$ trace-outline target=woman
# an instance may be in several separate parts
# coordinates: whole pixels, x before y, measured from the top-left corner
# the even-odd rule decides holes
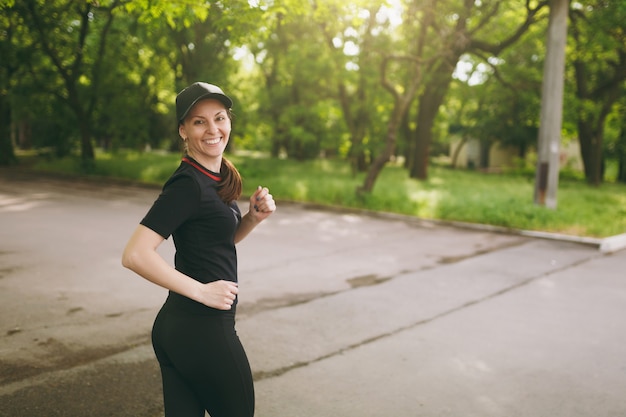
[[[168,298],[156,318],[152,333],[152,341],[162,374],[165,413],[167,417],[204,417],[205,409],[213,417],[251,417],[254,413],[254,388],[248,360],[235,331],[235,311],[238,297],[236,243],[242,240],[256,226],[275,211],[275,203],[267,188],[259,187],[250,198],[250,210],[242,217],[236,202],[242,191],[241,178],[235,166],[223,156],[231,131],[231,114],[232,100],[217,86],[199,82],[187,87],[178,94],[176,101],[179,134],[184,142],[186,154],[178,168],[165,184],[160,195],[131,237],[123,253],[122,264],[146,279],[169,290]],[[157,247],[171,235],[176,248],[174,269],[157,253]]]

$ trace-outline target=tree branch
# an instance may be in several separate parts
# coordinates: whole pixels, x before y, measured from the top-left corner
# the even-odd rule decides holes
[[[502,51],[517,41],[537,19],[537,15],[542,8],[547,7],[548,3],[548,0],[541,0],[534,9],[530,7],[530,0],[526,0],[526,17],[524,22],[517,28],[513,34],[501,42],[497,43],[491,43],[475,39],[471,39],[469,44],[468,51],[482,51],[487,52],[493,55],[497,55]]]

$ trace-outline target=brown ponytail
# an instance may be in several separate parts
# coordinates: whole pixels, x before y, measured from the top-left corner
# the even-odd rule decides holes
[[[230,203],[237,200],[242,195],[242,179],[240,174],[234,165],[229,160],[224,157],[222,157],[220,172],[222,179],[217,189],[218,194],[222,200],[227,203]]]

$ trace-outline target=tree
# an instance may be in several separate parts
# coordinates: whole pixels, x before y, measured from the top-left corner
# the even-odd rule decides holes
[[[17,17],[12,9],[8,5],[1,8],[2,12],[0,15],[0,54],[4,63],[0,68],[0,166],[12,165],[17,162],[11,138],[12,112],[11,98],[9,94],[11,84],[19,66],[21,65],[17,57],[18,45],[14,40],[15,33],[21,29],[17,21]]]
[[[238,1],[229,2],[228,6],[221,2],[209,2],[188,5],[169,1],[149,2],[142,0],[136,0],[125,5],[127,13],[138,16],[138,24],[135,32],[140,46],[145,54],[150,54],[150,60],[144,70],[148,74],[158,73],[168,81],[161,88],[176,92],[195,81],[203,81],[219,85],[236,99],[239,95],[231,93],[229,75],[236,70],[235,63],[231,56],[232,44],[238,39],[233,26],[246,30],[247,13],[240,13],[238,22],[233,23],[233,15],[236,15],[242,2]],[[180,150],[180,139],[174,130],[175,122],[167,113],[165,123],[152,111],[152,126],[169,126],[164,130],[172,133],[167,141],[169,150]],[[157,95],[148,95],[152,101],[148,105],[153,108],[160,104]],[[149,90],[154,90],[154,86],[144,86]],[[151,77],[142,77],[143,81]]]
[[[394,106],[388,122],[384,149],[373,161],[361,186],[357,187],[356,191],[357,195],[361,196],[372,191],[375,183],[383,168],[395,151],[399,130],[411,103],[422,84],[423,78],[423,69],[426,63],[424,58],[427,48],[427,39],[426,34],[435,20],[434,8],[429,3],[421,10],[416,10],[410,15],[419,15],[422,21],[419,34],[416,38],[416,42],[412,54],[402,55],[387,54],[381,63],[380,82],[392,96],[394,100]],[[403,71],[397,71],[405,76],[404,88],[400,88],[397,83],[393,81],[389,73],[394,65],[403,67]]]
[[[578,135],[586,180],[591,185],[599,185],[603,179],[603,155],[605,122],[614,105],[625,92],[626,68],[626,31],[623,26],[626,19],[626,4],[620,1],[599,0],[588,2],[585,6],[578,4],[571,12],[572,37],[575,43],[575,48],[572,53],[576,93],[578,99],[577,112]]]
[[[21,132],[32,133],[34,146],[52,146],[59,156],[67,155],[79,142],[82,166],[87,169],[93,164],[94,144],[110,149],[129,147],[162,146],[164,137],[175,138],[175,123],[171,117],[174,93],[190,82],[200,79],[215,82],[227,89],[230,76],[236,69],[232,54],[234,43],[244,39],[258,21],[254,16],[259,13],[245,1],[200,3],[196,5],[162,0],[103,0],[96,2],[77,0],[26,0],[7,7],[16,22],[14,31],[2,30],[2,46],[9,45],[7,56],[15,56],[15,61],[2,60],[2,77],[14,71],[9,63],[19,70],[12,78],[12,86],[8,88],[9,79],[1,78],[2,90],[8,93],[4,102],[11,104],[11,115],[1,106],[3,114],[12,120],[2,126],[18,126]],[[10,143],[5,133],[2,143]],[[15,33],[9,42],[8,33]]]
[[[387,35],[392,29],[389,19],[381,16],[386,10],[380,2],[367,1],[336,4],[326,3],[324,8],[318,5],[314,8],[315,15],[331,54],[330,60],[334,68],[334,81],[337,87],[336,97],[342,111],[343,119],[350,135],[350,144],[348,156],[353,173],[366,171],[370,160],[375,157],[377,149],[372,146],[368,147],[366,143],[373,144],[378,142],[372,139],[377,133],[376,125],[380,124],[379,109],[387,104],[382,103],[383,91],[381,91],[378,75],[381,57],[389,47],[390,41]]]
[[[507,49],[496,59],[483,60],[471,55],[464,55],[454,75],[456,80],[452,85],[444,108],[450,134],[459,135],[465,140],[472,138],[480,141],[485,152],[479,163],[481,168],[489,168],[489,150],[496,142],[504,147],[517,149],[517,156],[521,159],[525,158],[529,149],[536,145],[538,127],[537,112],[540,102],[541,77],[539,52],[543,49],[544,36],[540,36],[543,32],[537,24],[514,48]],[[455,150],[459,152],[462,146],[457,146]]]
[[[407,165],[411,178],[426,179],[435,119],[452,81],[452,75],[462,54],[472,54],[485,58],[496,56],[519,40],[532,24],[536,22],[540,12],[546,4],[546,1],[532,2],[527,0],[523,11],[524,15],[521,19],[517,18],[522,11],[517,9],[518,2],[486,2],[464,1],[462,5],[458,5],[454,2],[434,1],[429,2],[429,6],[437,17],[431,24],[429,30],[418,36],[428,36],[427,42],[433,50],[446,52],[431,60],[425,70],[424,79],[425,85],[417,98],[418,104],[417,111],[413,117],[415,128],[411,130],[411,137],[407,157]],[[505,24],[500,19],[520,21],[512,30],[502,30],[509,27],[510,23]]]
[[[313,10],[301,2],[295,1],[287,14],[287,4],[268,8],[264,21],[266,26],[260,30],[257,38],[250,48],[263,78],[264,88],[259,91],[259,115],[261,122],[269,122],[267,135],[271,138],[271,152],[273,156],[285,155],[300,160],[317,158],[323,150],[328,150],[330,143],[335,151],[344,129],[333,115],[337,113],[332,99],[334,90],[332,86],[336,77],[330,62],[328,49],[313,16]]]
[[[622,183],[626,183],[626,122],[623,121],[626,119],[626,111],[622,111],[622,115],[621,118],[622,122],[618,139],[616,146],[616,150],[618,162],[618,168],[617,181]]]
[[[33,78],[39,85],[40,90],[57,97],[71,109],[80,133],[81,155],[82,168],[89,169],[94,163],[94,150],[92,139],[93,112],[100,92],[102,75],[101,68],[104,61],[108,35],[114,19],[113,11],[120,5],[118,0],[112,1],[109,7],[96,7],[90,2],[74,0],[61,0],[49,1],[44,5],[40,0],[25,0],[17,10],[33,30],[33,42],[30,47],[40,50],[47,59],[58,77],[55,84],[44,83],[41,77],[35,72],[31,72]],[[97,31],[96,36],[90,37],[91,31]]]
[[[381,169],[392,157],[404,154],[411,177],[426,177],[431,145],[437,145],[438,133],[447,131],[446,125],[459,124],[487,144],[497,140],[517,146],[522,156],[537,123],[528,113],[537,98],[535,68],[528,78],[510,68],[529,69],[523,59],[531,54],[521,47],[543,15],[546,0],[484,2],[471,0],[404,0],[386,3],[374,0],[307,2],[288,0],[273,2],[240,0],[195,2],[173,2],[165,0],[27,0],[16,2],[4,0],[0,25],[0,126],[0,160],[11,159],[13,149],[8,128],[27,133],[16,136],[18,144],[54,147],[61,156],[80,147],[83,165],[89,165],[96,145],[109,149],[172,146],[177,140],[172,115],[175,92],[198,78],[218,83],[233,95],[237,113],[239,97],[245,97],[245,117],[237,118],[237,131],[248,145],[304,160],[322,155],[347,155],[355,172],[369,167],[361,191],[371,190]],[[594,0],[590,5],[576,9],[581,47],[569,52],[584,64],[586,87],[577,90],[592,92],[620,66],[622,5],[606,0]],[[459,59],[490,66],[488,82],[466,89],[470,92],[449,94]],[[595,127],[598,103],[607,101],[603,95],[577,102],[583,124],[592,119]],[[449,121],[454,100],[465,100],[462,117]],[[611,126],[604,148],[617,153],[615,128]],[[391,4],[402,4],[402,19],[391,23]]]

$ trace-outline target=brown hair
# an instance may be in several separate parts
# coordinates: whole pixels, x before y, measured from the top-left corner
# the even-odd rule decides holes
[[[229,203],[237,200],[242,195],[242,179],[240,174],[234,165],[234,164],[224,157],[222,157],[220,172],[222,179],[218,186],[217,192],[222,201]]]

